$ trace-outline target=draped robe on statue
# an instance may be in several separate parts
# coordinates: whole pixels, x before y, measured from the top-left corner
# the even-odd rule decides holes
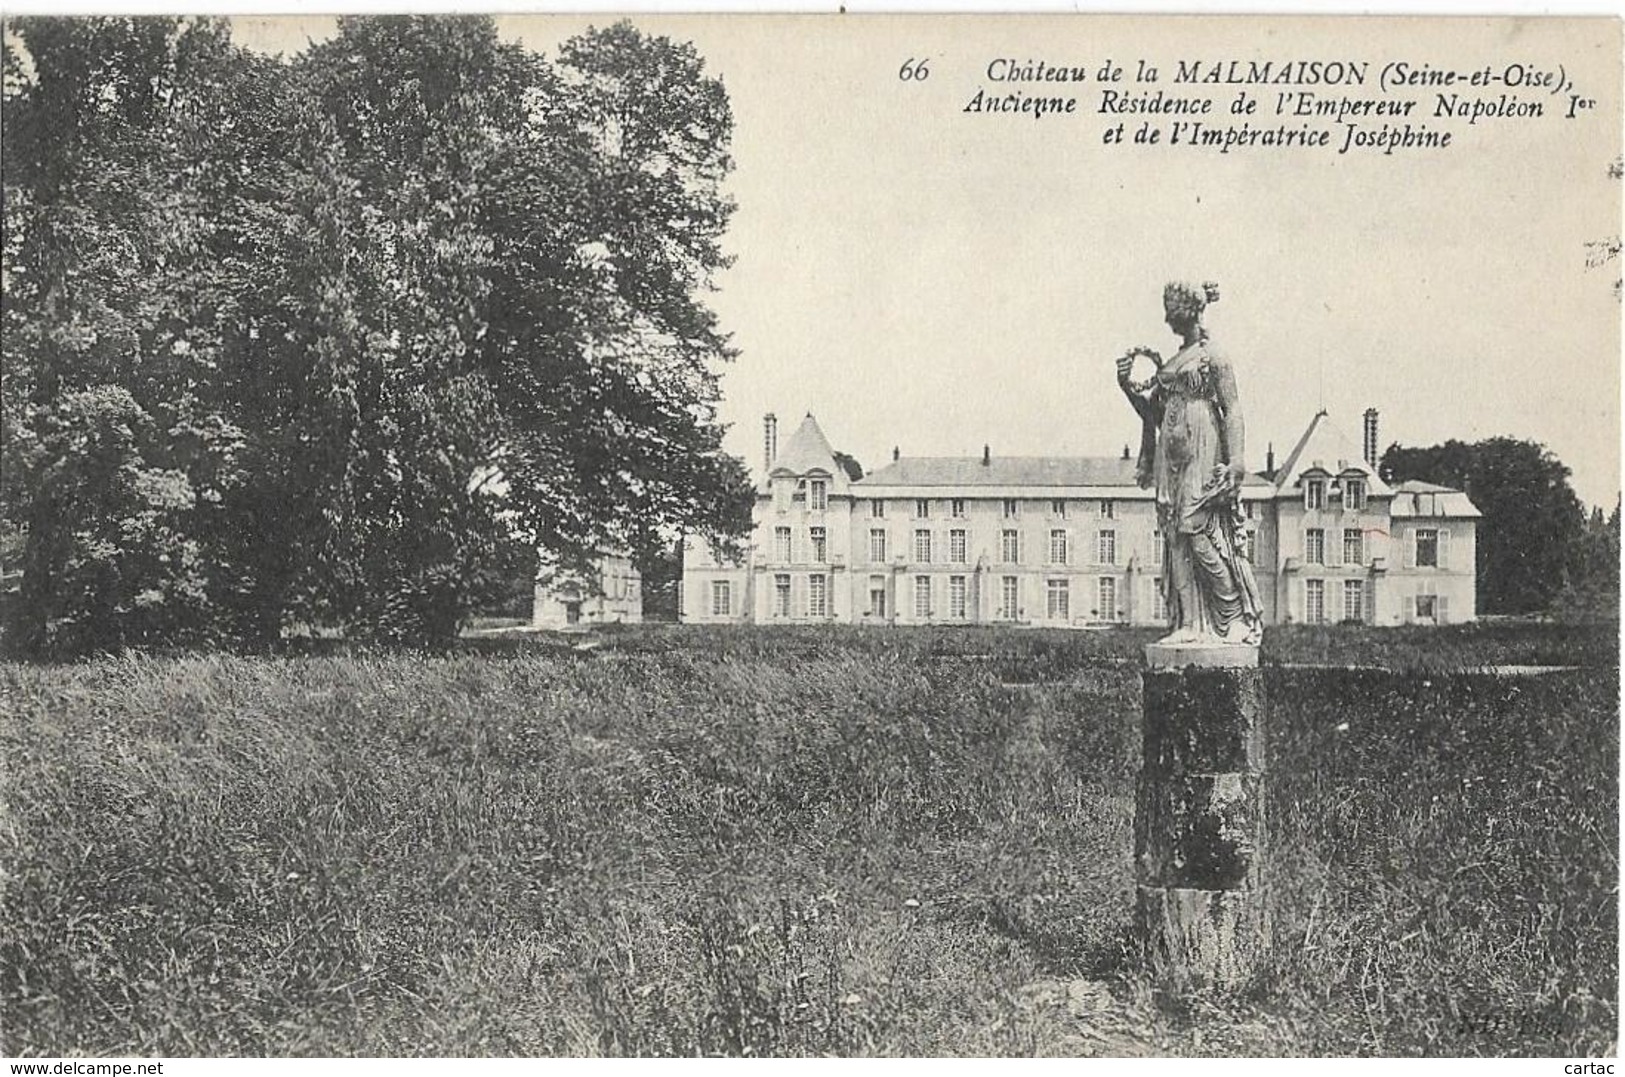
[[[1252,568],[1238,547],[1242,521],[1237,490],[1215,480],[1215,471],[1231,459],[1225,439],[1227,409],[1239,406],[1231,367],[1205,340],[1187,346],[1161,366],[1148,397],[1131,396],[1143,422],[1137,477],[1142,487],[1155,487],[1157,516],[1164,546],[1164,590],[1170,627],[1204,637],[1226,637],[1239,622],[1248,642],[1256,642],[1261,634],[1261,605]]]

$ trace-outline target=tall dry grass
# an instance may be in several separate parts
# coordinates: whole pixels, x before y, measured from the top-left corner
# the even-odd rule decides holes
[[[1277,964],[1253,997],[1221,1009],[1152,999],[1122,960],[1131,886],[1130,825],[1138,747],[1138,673],[1102,650],[1075,661],[1062,640],[981,645],[968,636],[895,635],[891,646],[795,632],[778,639],[718,634],[575,657],[522,648],[487,654],[108,658],[70,666],[3,666],[0,940],[1,1049],[10,1054],[1009,1054],[1139,1050],[1364,1053],[1597,1053],[1611,1044],[1615,993],[1617,674],[1608,669],[1517,679],[1273,671]],[[1108,984],[1115,1009],[1087,1030],[1043,988],[1078,976]]]

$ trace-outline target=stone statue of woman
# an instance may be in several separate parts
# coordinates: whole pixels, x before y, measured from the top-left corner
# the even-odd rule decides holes
[[[1209,642],[1256,645],[1262,634],[1261,606],[1251,565],[1242,554],[1243,517],[1238,500],[1245,473],[1244,418],[1231,365],[1209,341],[1201,319],[1207,305],[1219,300],[1217,285],[1173,282],[1164,289],[1165,322],[1181,340],[1181,349],[1167,361],[1148,349],[1136,349],[1117,361],[1117,381],[1143,422],[1137,477],[1141,486],[1155,488],[1157,518],[1164,545],[1164,588],[1171,633],[1160,642],[1173,645]],[[1149,355],[1156,367],[1155,375],[1143,384],[1130,381],[1135,354]]]

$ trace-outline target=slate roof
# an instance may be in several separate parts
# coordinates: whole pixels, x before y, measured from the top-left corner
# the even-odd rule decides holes
[[[846,471],[835,461],[833,448],[813,415],[809,413],[786,441],[758,486],[759,493],[770,493],[770,480],[772,473],[787,472],[802,476],[814,471],[826,473],[830,476],[830,493],[846,492],[849,481]]]
[[[1135,462],[1117,457],[993,457],[985,466],[980,457],[907,457],[878,468],[856,483],[855,487],[891,486],[1018,487],[1051,486],[1135,486]]]
[[[771,470],[787,470],[800,475],[813,470],[841,470],[835,465],[833,449],[813,415],[809,412],[786,442],[783,448],[775,458]]]
[[[1473,504],[1466,493],[1451,488],[1416,480],[1409,480],[1396,486],[1390,510],[1391,516],[1398,518],[1448,517],[1455,518],[1479,518],[1483,515]]]
[[[1093,457],[1027,457],[994,455],[984,464],[981,457],[907,457],[894,461],[867,474],[852,486],[856,490],[879,487],[1031,488],[1036,487],[1070,488],[1088,486],[1137,488],[1135,460],[1115,456]],[[1270,486],[1261,476],[1249,475],[1245,486]]]

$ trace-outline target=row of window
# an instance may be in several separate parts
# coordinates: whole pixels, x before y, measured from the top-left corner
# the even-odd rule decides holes
[[[1340,494],[1343,511],[1364,511],[1367,504],[1366,484],[1363,480],[1349,479],[1334,483],[1322,478],[1304,479],[1304,507],[1309,510],[1324,510],[1327,506],[1329,493]],[[778,483],[775,488],[776,508],[782,512],[790,510],[796,502],[804,500],[810,512],[825,512],[828,507],[828,481],[821,479],[809,479],[803,484]],[[932,518],[937,502],[932,499],[913,499],[913,517],[920,519]],[[1069,518],[1071,502],[1066,499],[1050,499],[1049,516],[1063,519]],[[967,498],[945,499],[950,518],[965,518],[967,514]],[[1020,499],[1000,499],[1003,518],[1012,519],[1021,516]],[[1115,502],[1110,499],[1096,502],[1098,515],[1101,519],[1116,519]],[[887,499],[870,499],[870,518],[886,518],[888,503]],[[1249,517],[1253,516],[1253,504],[1247,501],[1244,505]]]
[[[810,479],[794,485],[789,482],[781,480],[774,484],[775,506],[779,512],[789,511],[796,501],[805,501],[809,510],[815,512],[825,512],[828,507],[828,481],[823,479]]]
[[[1045,611],[1048,619],[1065,621],[1071,618],[1071,579],[1059,578],[1045,581]],[[994,615],[997,619],[1015,621],[1024,613],[1020,601],[1020,577],[1007,575],[999,578],[998,600]],[[1105,576],[1095,581],[1097,603],[1092,615],[1100,620],[1113,621],[1118,617],[1118,579]],[[931,575],[913,576],[913,615],[919,619],[928,619],[940,615],[935,603],[935,589]],[[968,614],[968,578],[962,575],[952,575],[947,578],[947,618],[964,619]],[[886,577],[874,575],[870,582],[870,615],[880,617],[886,616]]]
[[[1071,620],[1071,580],[1059,578],[1045,580],[1045,614],[1049,620]],[[1343,579],[1341,621],[1364,623],[1368,616],[1365,580]],[[1325,579],[1304,580],[1304,618],[1307,624],[1322,624],[1329,620]],[[1022,617],[1019,576],[1000,576],[996,618],[1013,621]],[[1118,616],[1118,580],[1110,576],[1096,580],[1096,607],[1092,615],[1100,621],[1115,621]],[[814,617],[830,616],[828,577],[820,573],[807,576],[806,615]],[[932,576],[921,575],[913,577],[913,611],[915,618],[928,619],[937,615]],[[1442,622],[1448,618],[1448,596],[1426,593],[1414,595],[1414,615],[1417,620]],[[950,575],[947,584],[947,618],[964,619],[968,614],[968,581],[965,575]],[[732,581],[718,580],[711,583],[711,615],[730,616],[734,613]],[[773,616],[792,616],[791,578],[787,573],[774,576]],[[871,576],[869,592],[869,615],[877,617],[887,616],[886,576]],[[1160,578],[1152,580],[1153,621],[1166,619],[1165,599]]]
[[[1071,619],[1072,581],[1065,578],[1052,578],[1045,581],[1045,616],[1049,620],[1066,621]],[[1116,621],[1119,615],[1118,598],[1118,580],[1113,577],[1102,577],[1095,581],[1095,608],[1090,612],[1093,618],[1102,621]],[[1020,599],[1020,577],[1006,575],[1000,577],[998,602],[995,613],[997,619],[1015,621],[1024,614]],[[929,577],[916,577],[917,585],[928,584]]]
[[[1364,511],[1367,499],[1367,488],[1364,479],[1346,478],[1338,482],[1332,482],[1325,478],[1307,478],[1303,481],[1305,509],[1320,510],[1326,507],[1329,493],[1340,495],[1344,511]]]
[[[821,574],[807,576],[806,614],[817,618],[830,615],[828,576]],[[734,613],[732,581],[718,580],[711,582],[711,615],[716,616],[730,616]],[[787,574],[779,574],[774,577],[773,612],[775,616],[787,617],[791,615],[791,577]]]
[[[1071,620],[1071,579],[1057,578],[1045,580],[1045,613],[1048,620]],[[1091,615],[1101,621],[1115,621],[1119,617],[1117,578],[1105,577],[1095,580],[1096,606]],[[811,617],[830,616],[829,581],[825,574],[811,574],[807,578],[805,615]],[[1020,577],[1002,576],[999,583],[999,599],[995,617],[1015,621],[1024,613],[1020,603]],[[933,576],[921,575],[913,577],[913,615],[922,620],[938,616]],[[947,579],[947,618],[964,619],[968,617],[968,576],[951,574]],[[771,615],[778,617],[792,617],[792,586],[790,574],[775,574]],[[718,580],[711,582],[711,615],[730,616],[734,613],[732,581]],[[869,592],[869,615],[877,617],[888,616],[886,576],[871,576]],[[1155,606],[1153,616],[1160,619],[1165,615],[1160,580],[1154,580]]]
[[[913,499],[913,517],[920,519],[932,518],[937,502],[932,499]],[[1071,502],[1066,499],[1052,499],[1049,503],[1049,516],[1062,519],[1069,518]],[[967,514],[967,499],[961,498],[946,499],[948,514],[951,518],[965,518]],[[1018,518],[1021,514],[1021,500],[1012,498],[1001,499],[1001,512],[1004,518]],[[884,499],[872,499],[869,503],[869,514],[871,518],[886,518],[888,501]],[[1097,501],[1098,516],[1103,519],[1116,519],[1115,502],[1110,500]]]
[[[1348,622],[1365,622],[1368,616],[1366,586],[1364,580],[1351,579],[1342,581],[1342,603],[1341,620]],[[1320,624],[1328,620],[1326,581],[1322,579],[1305,579],[1304,584],[1304,618],[1307,623]],[[1415,620],[1444,623],[1448,618],[1448,596],[1431,593],[1421,593],[1413,596]]]
[[[774,538],[774,560],[779,563],[789,563],[793,560],[792,541],[792,528],[785,526],[775,527]],[[814,563],[822,563],[828,560],[827,530],[823,527],[809,527],[809,545],[810,561]]]
[[[1343,580],[1343,600],[1341,621],[1363,622],[1366,618],[1365,581],[1360,579]],[[1306,623],[1321,624],[1327,621],[1326,581],[1321,579],[1308,579],[1304,582],[1305,590],[1304,615]]]
[[[799,489],[783,483],[776,487],[777,508],[786,512],[794,502],[805,499],[810,511],[826,512],[828,505],[828,489],[825,480],[808,480],[805,498]],[[963,498],[935,499],[912,499],[912,518],[927,519],[937,516],[942,505],[946,505],[948,518],[963,519],[968,517],[968,500]],[[1048,517],[1064,519],[1073,518],[1073,506],[1085,507],[1089,502],[1076,502],[1066,499],[1050,499]],[[1001,515],[1008,520],[1023,517],[1022,499],[1000,498]],[[1095,514],[1102,519],[1117,519],[1116,502],[1112,500],[1095,501]],[[888,499],[870,499],[868,517],[876,519],[888,518]],[[1242,506],[1248,519],[1255,517],[1256,503],[1247,500]],[[1314,507],[1323,507],[1324,495]],[[1359,507],[1365,507],[1362,494]]]
[[[1071,535],[1065,529],[1053,529],[1049,534],[1048,564],[1071,564]],[[913,561],[932,564],[939,549],[933,532],[920,528],[913,535]],[[1113,565],[1117,563],[1117,536],[1115,530],[1102,530],[1096,533],[1096,564]],[[968,535],[966,529],[951,529],[948,534],[946,563],[968,563]],[[1001,532],[1000,555],[1001,563],[1018,564],[1022,562],[1022,543],[1019,531],[1007,529]],[[779,563],[790,563],[793,559],[792,528],[779,525],[774,532],[774,560]],[[809,558],[812,563],[822,563],[828,560],[827,529],[820,526],[809,528]],[[869,532],[869,561],[884,562],[888,559],[888,531],[876,528]],[[1153,540],[1154,556],[1159,564],[1161,559],[1160,532]]]
[[[1357,529],[1344,529],[1342,533],[1342,562],[1349,564],[1359,565],[1365,563],[1365,552],[1364,531]],[[1326,531],[1321,528],[1310,528],[1305,531],[1304,558],[1306,563],[1323,565],[1327,563],[1326,552]]]
[[[829,577],[824,574],[811,574],[807,578],[805,615],[812,617],[825,617],[831,615]],[[792,587],[790,574],[776,574],[774,578],[772,614],[777,617],[788,617],[792,615]],[[734,613],[732,581],[716,580],[711,582],[711,615],[716,616],[730,616]]]
[[[1417,567],[1445,567],[1449,532],[1427,527],[1415,530],[1409,562]],[[1365,532],[1351,528],[1342,530],[1342,564],[1363,565],[1366,561]],[[1310,528],[1305,531],[1304,559],[1307,564],[1327,565],[1327,536],[1324,528]],[[1052,529],[1049,535],[1048,564],[1071,564],[1071,535],[1064,529]],[[1096,564],[1109,565],[1117,564],[1116,531],[1103,529],[1096,534]],[[1008,564],[1022,564],[1021,534],[1008,528],[1000,536],[1000,562]],[[947,563],[968,563],[968,541],[965,529],[952,529],[948,536]],[[924,529],[914,531],[913,560],[920,563],[933,563],[934,534]],[[824,527],[809,528],[810,562],[822,563],[828,560],[827,532]],[[792,529],[782,526],[775,528],[775,559],[780,563],[792,562]],[[870,529],[869,558],[874,563],[888,560],[888,533],[882,529]],[[1255,535],[1251,532],[1245,533],[1243,556],[1251,563],[1255,562]],[[1161,564],[1162,546],[1159,533],[1154,534],[1152,546],[1155,562]]]
[[[1435,528],[1419,528],[1414,533],[1412,542],[1408,550],[1408,564],[1417,567],[1445,567],[1447,562],[1449,531]],[[1343,529],[1342,534],[1342,562],[1348,564],[1361,565],[1366,562],[1365,533],[1359,529]],[[1305,530],[1304,559],[1307,564],[1327,565],[1327,536],[1324,528],[1310,528]]]
[[[1072,564],[1072,536],[1065,529],[1052,529],[1049,534],[1047,564]],[[999,564],[1020,564],[1024,562],[1022,536],[1018,530],[1006,529],[1000,532]],[[1116,530],[1101,530],[1096,533],[1094,564],[1114,565],[1119,562]],[[934,563],[939,549],[934,532],[919,528],[913,535],[913,562]],[[948,534],[946,564],[968,564],[968,535],[966,529],[951,529]],[[774,558],[777,563],[793,562],[792,529],[786,526],[775,527]],[[889,533],[876,527],[869,534],[869,561],[882,564],[888,560]],[[825,527],[809,528],[810,562],[817,563],[828,561],[827,533]],[[1357,563],[1363,562],[1363,541],[1360,531],[1345,532],[1345,559]],[[1307,559],[1313,563],[1324,563],[1324,532],[1312,530],[1306,546],[1311,552]],[[1242,555],[1251,563],[1256,563],[1256,535],[1251,531],[1244,533]],[[1163,556],[1162,532],[1155,531],[1152,540],[1153,563],[1160,566]]]
[[[1310,510],[1326,509],[1329,494],[1339,495],[1344,511],[1364,511],[1367,503],[1367,487],[1364,480],[1351,478],[1335,482],[1322,478],[1304,479],[1304,507]],[[828,504],[828,481],[823,479],[809,479],[803,484],[778,483],[775,489],[777,509],[787,512],[794,502],[804,500],[810,511],[826,512]],[[914,517],[931,518],[933,507],[933,499],[913,499]],[[946,499],[950,516],[961,519],[966,516],[966,498]],[[1070,502],[1066,499],[1051,499],[1050,516],[1067,519]],[[1002,498],[1002,512],[1005,518],[1016,518],[1020,513],[1020,500]],[[870,499],[870,517],[885,518],[887,499]],[[1115,518],[1115,504],[1110,499],[1097,502],[1099,517],[1108,519]]]

